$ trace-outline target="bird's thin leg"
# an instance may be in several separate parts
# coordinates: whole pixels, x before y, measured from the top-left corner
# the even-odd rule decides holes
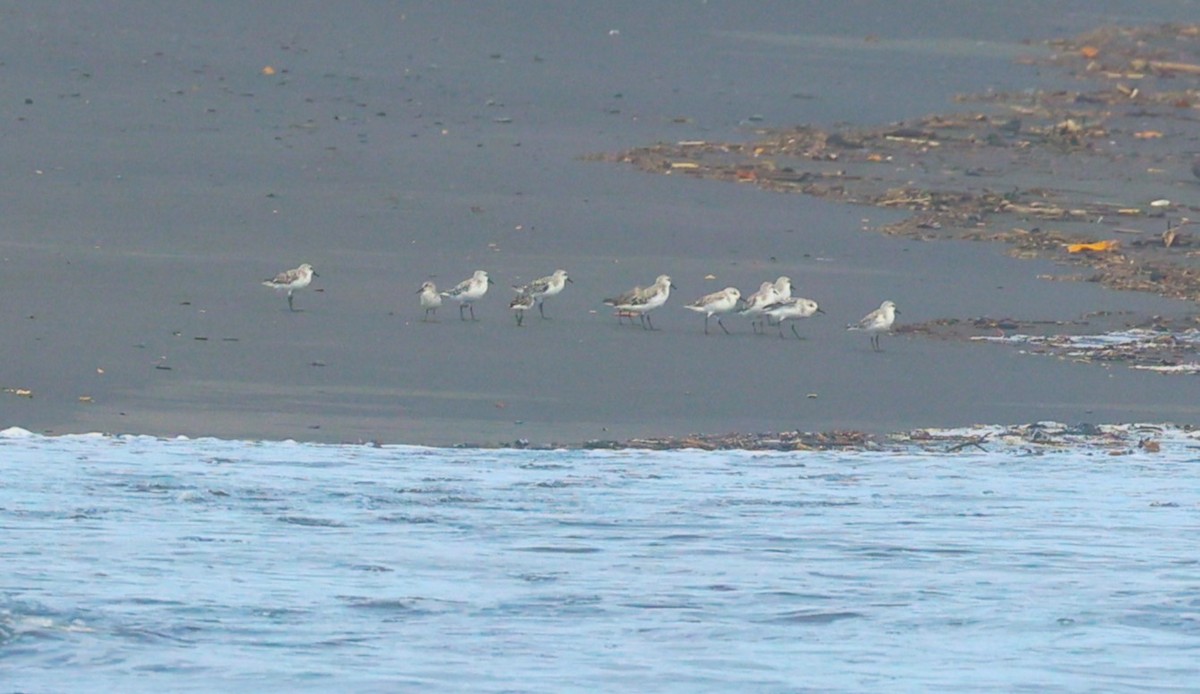
[[[515,314],[517,326],[520,327],[522,326],[523,318],[523,311],[516,311]]]
[[[722,321],[720,317],[718,315],[717,320],[718,324],[724,332],[725,334],[729,335],[730,333],[726,327],[724,326]]]
[[[464,315],[464,310],[467,306],[467,304],[460,304],[459,309],[460,307],[460,320],[461,320],[465,321],[466,319]]]
[[[543,319],[547,318],[544,313],[544,305],[543,301],[539,300],[538,302],[538,306],[540,315]]]
[[[790,326],[793,333],[797,338],[798,339],[802,339],[798,332],[797,332],[795,324],[794,323]]]
[[[293,295],[292,290],[288,290],[287,297],[289,308],[289,310],[294,311],[293,300]]]
[[[471,316],[471,320],[473,321],[477,320],[477,319],[474,314],[473,307],[473,303],[468,304]]]
[[[644,314],[646,324],[649,326],[648,330],[655,330],[649,313],[648,312]]]
[[[706,314],[705,321],[704,329],[704,333],[705,335],[709,334],[708,328],[709,320],[709,315]]]

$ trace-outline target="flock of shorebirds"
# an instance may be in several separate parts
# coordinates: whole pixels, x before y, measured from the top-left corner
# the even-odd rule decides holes
[[[793,334],[800,339],[794,321],[824,312],[814,300],[793,296],[790,277],[782,276],[773,282],[764,280],[757,291],[743,298],[740,291],[732,286],[706,295],[686,305],[686,309],[705,314],[705,334],[709,333],[709,320],[715,316],[717,324],[726,334],[730,334],[720,318],[725,314],[734,313],[749,317],[755,333],[765,332],[768,324],[778,326],[780,337],[784,337],[783,324],[788,321]],[[472,304],[484,296],[493,282],[485,271],[477,270],[472,276],[446,291],[439,291],[433,282],[425,281],[418,292],[420,305],[424,312],[423,322],[434,318],[445,297],[459,303],[460,320],[476,320]],[[637,286],[614,297],[604,299],[602,303],[614,307],[619,323],[637,318],[644,329],[654,330],[650,313],[666,304],[673,286],[670,276],[663,274],[649,287]],[[509,304],[518,326],[523,325],[525,313],[536,305],[541,317],[545,319],[544,300],[559,294],[571,280],[566,271],[559,269],[552,274],[512,288],[518,294]],[[847,330],[860,330],[870,333],[872,349],[880,351],[879,334],[890,331],[899,312],[889,299],[857,322],[847,326]],[[289,309],[294,311],[293,292],[308,286],[317,274],[310,264],[306,263],[261,282],[266,286],[286,292]]]

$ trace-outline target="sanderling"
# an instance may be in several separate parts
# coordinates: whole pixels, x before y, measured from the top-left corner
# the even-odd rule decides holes
[[[425,281],[418,292],[420,304],[425,311],[423,322],[429,322],[431,313],[436,317],[436,311],[442,304],[442,298],[437,289],[435,284],[431,281]]]
[[[521,293],[510,302],[509,308],[513,310],[516,321],[518,327],[522,326],[525,312],[535,304],[536,300],[533,294],[525,293]]]
[[[262,285],[278,290],[286,290],[289,309],[295,311],[293,304],[293,291],[304,288],[310,285],[313,277],[319,276],[310,264],[305,263],[296,268],[282,272],[270,279],[263,281]]]
[[[785,300],[779,301],[767,306],[764,311],[765,315],[775,320],[779,326],[779,337],[784,338],[782,325],[785,320],[806,318],[818,313],[825,313],[814,300],[797,297],[792,297]],[[799,340],[800,336],[796,330],[795,323],[789,324],[793,333]]]
[[[645,290],[639,285],[614,297],[604,299],[602,303],[616,308],[626,304],[630,301],[643,294]],[[618,319],[618,324],[622,323],[623,318],[631,314],[618,308],[616,312]]]
[[[566,270],[558,269],[551,275],[537,279],[525,285],[512,287],[519,294],[531,294],[536,301],[541,317],[546,318],[544,314],[544,298],[554,296],[560,293],[568,282],[574,282],[568,276]]]
[[[669,276],[664,274],[657,277],[655,283],[650,287],[635,294],[616,304],[616,310],[638,315],[644,329],[654,330],[650,316],[650,312],[662,306],[668,300],[670,291],[674,287]],[[631,293],[627,292],[623,297]]]
[[[740,299],[740,291],[733,287],[728,287],[722,290],[707,295],[685,306],[689,310],[705,313],[705,326],[704,331],[707,335],[709,318],[716,314],[728,313],[738,306]],[[718,324],[725,333],[730,334],[723,324],[720,315],[716,315]]]
[[[486,271],[476,270],[472,277],[459,283],[450,290],[441,292],[442,296],[454,299],[460,303],[460,320],[466,320],[463,314],[463,308],[470,309],[471,320],[476,320],[473,310],[473,302],[486,294],[489,284],[493,283]]]
[[[888,300],[881,303],[879,308],[866,315],[856,324],[848,325],[847,330],[859,330],[871,332],[871,343],[874,351],[881,351],[879,344],[879,333],[884,332],[890,332],[897,314],[901,313],[892,301]]]
[[[751,323],[753,331],[758,334],[761,321],[753,317],[763,315],[765,307],[777,301],[777,294],[774,284],[768,280],[761,284],[759,290],[746,297],[744,308],[738,313],[752,318]]]
[[[792,282],[788,276],[779,276],[773,284],[776,295],[775,302],[781,302],[791,298],[793,289]]]

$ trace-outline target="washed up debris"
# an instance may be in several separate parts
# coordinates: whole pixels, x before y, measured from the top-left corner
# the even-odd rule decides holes
[[[1200,331],[1193,328],[1180,332],[1165,332],[1138,328],[1104,334],[1070,335],[1061,334],[1048,336],[1021,334],[992,336],[984,335],[972,336],[971,340],[1024,346],[1027,353],[1057,356],[1088,363],[1124,363],[1135,369],[1150,370],[1166,374],[1194,374],[1200,372]]]
[[[623,442],[619,447],[658,450],[696,449],[705,450],[770,450],[777,451],[855,449],[874,448],[875,444],[870,436],[862,432],[850,431],[812,432],[790,431],[789,432],[765,433],[694,434],[676,437],[636,438]]]
[[[1096,235],[1150,222],[1200,212],[1200,207],[1181,193],[1160,197],[1165,190],[1178,190],[1179,177],[1189,171],[1200,178],[1200,159],[1192,145],[1200,102],[1200,24],[1166,24],[1131,28],[1105,28],[1074,38],[1047,42],[1048,53],[1019,60],[1055,77],[1054,87],[963,94],[954,100],[975,110],[939,113],[872,127],[824,127],[808,124],[777,128],[749,125],[749,142],[694,141],[658,144],[584,158],[629,164],[647,172],[720,180],[847,203],[910,211],[908,219],[878,227],[877,232],[919,239],[961,239],[1011,243],[1012,255],[1022,258],[1047,258],[1091,269],[1062,279],[1098,282],[1115,289],[1153,292],[1167,297],[1200,301],[1200,254],[1172,252],[1182,239],[1150,239],[1136,245],[1096,240]],[[1063,73],[1078,80],[1078,89],[1059,88]],[[1062,173],[1088,170],[1103,173],[1085,180]]]
[[[1117,250],[1120,245],[1118,240],[1108,240],[1090,243],[1086,243],[1068,244],[1067,249],[1068,253],[1095,252],[1103,252]]]
[[[1137,452],[1158,453],[1165,447],[1200,448],[1200,429],[1190,425],[1140,423],[1119,425],[1086,423],[1066,424],[1048,420],[1021,425],[980,425],[956,428],[923,428],[883,435],[852,431],[701,434],[638,438],[625,440],[597,439],[574,445],[551,444],[547,446],[532,444],[526,439],[500,444],[499,448],[568,449],[606,451],[639,450],[763,451],[767,452],[886,451],[978,456],[1004,452],[1039,454],[1062,450],[1091,450],[1106,455],[1130,455]],[[478,447],[478,444],[463,444],[455,447]]]
[[[1200,318],[1169,319],[1158,316],[1131,320],[1131,314],[1098,312],[1073,320],[1027,320],[984,317],[965,319],[946,318],[897,326],[894,332],[947,340],[956,340],[1012,346],[1027,354],[1054,356],[1080,363],[1112,364],[1123,363],[1132,368],[1170,374],[1200,373]]]
[[[1165,445],[1196,446],[1200,434],[1195,427],[1143,423],[1114,425],[1082,423],[1073,425],[1056,422],[1036,422],[1031,424],[1011,426],[981,426],[962,428],[927,428],[891,435],[888,440],[895,444],[915,445],[928,452],[953,453],[985,453],[995,449],[1022,450],[1032,453],[1039,453],[1058,449],[1093,450],[1110,455],[1127,455],[1139,450],[1149,453],[1159,453]]]
[[[33,391],[27,388],[13,387],[6,387],[2,389],[2,391],[20,397],[33,399]]]

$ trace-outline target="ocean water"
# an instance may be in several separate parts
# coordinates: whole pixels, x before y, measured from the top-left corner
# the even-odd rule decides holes
[[[621,692],[980,691],[1196,691],[1200,684],[1200,439],[1177,430],[1163,433],[1156,453],[1130,446],[1046,446],[999,441],[951,453],[910,445],[887,451],[797,453],[472,450],[98,436],[41,437],[14,429],[0,433],[0,692],[324,691]]]

